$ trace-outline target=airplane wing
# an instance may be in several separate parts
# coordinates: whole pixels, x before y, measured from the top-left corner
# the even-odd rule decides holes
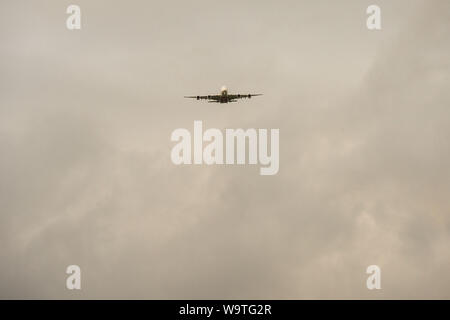
[[[229,94],[228,97],[231,100],[241,99],[250,98],[254,96],[260,96],[263,94]]]
[[[207,100],[218,101],[220,100],[220,96],[218,95],[206,95],[202,96],[185,96],[185,98],[191,98],[199,100]]]

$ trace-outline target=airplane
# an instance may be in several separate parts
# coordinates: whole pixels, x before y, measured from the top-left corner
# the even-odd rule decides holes
[[[240,99],[249,98],[249,99],[254,96],[259,96],[263,94],[229,94],[227,88],[223,85],[220,91],[220,94],[216,95],[194,96],[185,96],[185,98],[193,98],[199,100],[208,100],[209,103],[222,103],[237,102],[237,99]]]

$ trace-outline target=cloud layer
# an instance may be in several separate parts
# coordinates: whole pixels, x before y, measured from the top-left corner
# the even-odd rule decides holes
[[[299,299],[304,298],[450,298],[450,201],[447,193],[450,187],[450,94],[448,90],[450,67],[450,4],[445,1],[380,1],[384,30],[370,33],[365,27],[365,9],[371,2],[353,1],[343,4],[325,2],[245,3],[228,15],[238,4],[196,1],[189,4],[139,1],[114,7],[106,1],[81,1],[83,30],[70,32],[65,29],[65,9],[70,3],[47,1],[31,4],[20,1],[1,4],[2,35],[0,96],[0,298],[219,298]],[[280,128],[280,170],[277,176],[260,176],[258,166],[174,166],[170,160],[170,133],[177,128],[192,128],[194,120],[202,120],[206,128]],[[230,91],[263,92],[264,97],[224,107],[183,100],[184,95],[213,93],[226,83]],[[76,292],[65,290],[66,266],[76,264],[82,268],[82,291]],[[367,291],[365,268],[374,263],[382,269],[382,291]]]

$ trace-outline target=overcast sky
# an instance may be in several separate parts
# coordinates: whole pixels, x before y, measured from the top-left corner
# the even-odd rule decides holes
[[[40,1],[1,1],[0,14],[0,298],[44,298],[295,299],[450,298],[450,90],[450,4],[449,0],[305,1]],[[177,128],[193,129],[193,120],[202,120],[204,128],[280,128],[280,170],[276,176],[259,176],[259,166],[175,166],[170,159],[170,133]],[[260,97],[227,106],[183,99],[184,95],[215,94],[225,84],[232,93],[265,93]],[[382,31],[369,31],[366,27],[366,8],[375,2],[382,8]],[[66,30],[66,7],[74,2],[82,8],[82,30]],[[82,291],[67,291],[65,269],[73,263],[82,269]],[[366,267],[373,264],[381,266],[381,290],[366,289]]]

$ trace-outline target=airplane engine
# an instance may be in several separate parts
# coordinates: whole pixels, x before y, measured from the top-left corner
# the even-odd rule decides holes
[[[248,94],[248,98],[250,99],[251,98],[251,94]]]
[[[196,99],[199,100],[200,100],[200,96],[197,96]]]
[[[239,98],[242,96],[239,94],[236,96]]]

